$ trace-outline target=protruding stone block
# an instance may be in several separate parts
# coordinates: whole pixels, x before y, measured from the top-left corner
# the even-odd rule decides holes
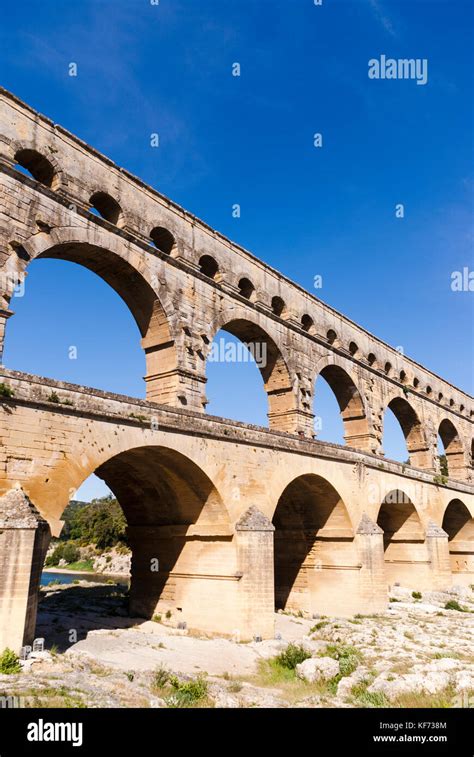
[[[8,647],[19,653],[22,646],[31,644],[34,638],[40,577],[46,552],[50,538],[50,530],[48,524],[28,498],[21,488],[9,490],[0,500],[0,651]]]

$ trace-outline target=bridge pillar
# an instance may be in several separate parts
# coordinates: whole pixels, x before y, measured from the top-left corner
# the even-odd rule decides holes
[[[432,581],[432,590],[445,590],[451,586],[453,582],[453,578],[451,570],[450,557],[448,542],[448,534],[430,519],[426,531],[426,545],[431,565]]]
[[[359,576],[359,614],[370,614],[384,611],[388,604],[388,596],[384,557],[383,530],[364,513],[355,534],[355,542],[361,565]]]
[[[23,645],[32,643],[35,631],[40,575],[50,538],[50,531],[47,523],[21,489],[12,489],[0,498],[0,652],[7,647],[18,653]]]
[[[236,637],[245,640],[257,635],[273,637],[273,551],[272,526],[260,518],[249,516],[238,524],[235,534],[230,525],[216,525],[208,524],[157,526],[129,526],[127,531],[132,554],[130,600],[130,614],[150,619],[155,614],[165,615],[169,610],[173,621],[185,622],[188,628]]]
[[[242,639],[250,639],[257,635],[263,638],[274,638],[274,614],[275,610],[273,545],[274,527],[267,517],[255,506],[251,506],[240,518],[235,528],[238,570],[241,577],[239,583],[239,624],[236,629]]]

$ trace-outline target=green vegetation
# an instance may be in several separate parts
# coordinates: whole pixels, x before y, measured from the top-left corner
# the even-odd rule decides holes
[[[71,501],[65,510],[63,516],[65,523],[60,540],[74,540],[80,545],[94,544],[100,549],[119,546],[125,547],[127,543],[126,536],[126,521],[122,509],[112,494],[93,500],[89,503]]]
[[[348,645],[334,644],[336,645],[328,645],[326,649],[319,656],[328,656],[340,662],[339,665],[341,677],[347,676],[354,672],[363,658],[362,653],[355,647]]]
[[[48,397],[47,399],[49,402],[58,404],[61,402],[57,393],[53,391]]]
[[[0,384],[0,396],[3,397],[10,398],[14,396],[14,392],[12,388],[3,382],[1,383]]]
[[[16,674],[21,672],[21,668],[18,657],[10,648],[6,648],[0,656],[0,674]]]
[[[290,643],[283,652],[280,653],[275,659],[276,664],[281,667],[290,670],[295,670],[296,666],[312,656],[310,652],[302,646]]]
[[[80,550],[71,542],[62,542],[57,545],[51,555],[46,558],[45,564],[47,567],[54,566],[58,566],[60,561],[63,559],[67,563],[74,563],[80,559]]]
[[[469,612],[469,610],[463,607],[455,600],[450,600],[445,604],[444,609],[447,610],[452,610],[462,612]]]
[[[85,559],[70,563],[67,567],[70,570],[74,570],[84,572],[93,572],[94,570],[93,559]]]
[[[199,706],[202,704],[209,706],[208,693],[208,684],[202,675],[186,680],[181,680],[175,675],[170,673],[167,669],[160,667],[155,672],[153,678],[152,685],[152,689],[164,696],[168,707],[175,708]]]
[[[443,454],[438,456],[439,461],[440,465],[440,472],[442,476],[448,478],[448,467],[446,455]]]
[[[351,691],[351,695],[357,704],[363,707],[377,708],[378,707],[385,707],[389,706],[389,701],[386,696],[386,695],[381,692],[370,692],[367,690],[369,685],[371,684],[371,680],[368,677],[352,687]]]
[[[421,600],[422,598],[422,593],[417,591],[413,591],[412,594],[412,598],[414,598],[416,600]]]

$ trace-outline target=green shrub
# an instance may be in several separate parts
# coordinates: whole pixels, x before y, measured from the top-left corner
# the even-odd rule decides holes
[[[21,668],[18,657],[10,648],[6,648],[0,656],[0,674],[15,674],[20,672]]]
[[[412,594],[412,598],[416,599],[417,600],[421,600],[422,598],[422,593],[417,591],[413,591]]]
[[[60,400],[58,395],[56,392],[52,391],[50,395],[48,396],[47,400],[50,402],[58,404],[60,403]]]
[[[296,666],[312,656],[310,652],[302,646],[290,643],[283,652],[280,653],[275,659],[276,663],[281,667],[291,670],[295,670]]]
[[[9,398],[14,396],[14,392],[12,388],[6,384],[2,382],[1,384],[0,382],[0,396]]]
[[[355,647],[348,645],[340,645],[328,645],[321,656],[328,656],[340,662],[339,665],[340,673],[342,677],[348,676],[353,672],[354,672],[363,658],[362,653]]]
[[[152,687],[156,689],[160,689],[164,688],[169,681],[170,677],[169,671],[165,667],[160,667],[154,672],[152,683]]]
[[[186,681],[181,681],[175,676],[169,676],[169,682],[175,691],[172,696],[168,698],[167,702],[170,707],[184,707],[192,705],[200,701],[206,697],[208,692],[208,683],[202,676]]]
[[[57,566],[62,558],[69,564],[77,562],[80,558],[80,551],[75,544],[68,542],[60,542],[56,547],[51,555],[45,561],[46,566]]]
[[[327,625],[328,625],[328,621],[323,621],[320,621],[317,623],[310,629],[310,633],[315,633],[316,631],[321,629]]]
[[[450,600],[445,604],[444,609],[447,610],[453,610],[461,612],[468,612],[468,610],[460,605],[456,600]]]

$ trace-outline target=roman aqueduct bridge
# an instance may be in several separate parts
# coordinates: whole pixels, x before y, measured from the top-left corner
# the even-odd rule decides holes
[[[147,618],[170,602],[189,627],[248,638],[273,635],[274,606],[316,613],[344,615],[382,610],[387,604],[387,586],[398,581],[425,590],[474,583],[473,412],[472,398],[346,318],[4,90],[0,90],[0,336],[3,343],[14,290],[27,274],[29,261],[45,258],[73,261],[96,273],[122,297],[137,322],[146,359],[146,401],[16,372],[14,366],[1,369],[0,579],[0,648],[28,643],[34,632],[39,577],[50,536],[60,534],[62,513],[75,489],[93,472],[106,481],[125,511],[132,553],[130,612]],[[248,344],[265,343],[268,356],[260,371],[268,398],[269,429],[206,415],[206,363],[216,333],[222,328]],[[344,426],[345,446],[319,442],[314,436],[314,385],[318,374],[325,378],[337,398]],[[387,406],[396,414],[406,440],[410,463],[402,464],[385,459],[382,446],[383,420]],[[441,475],[437,447],[438,433],[445,447],[448,475]]]

